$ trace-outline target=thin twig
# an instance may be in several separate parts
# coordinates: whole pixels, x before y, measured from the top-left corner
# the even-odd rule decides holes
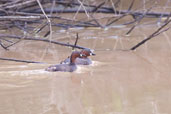
[[[11,19],[15,20],[19,20],[28,19],[26,20],[30,19],[28,20],[35,19],[40,19],[42,17],[38,16],[0,16],[0,20],[13,20]]]
[[[135,22],[136,22],[130,29],[126,34],[127,35],[132,32],[134,28],[138,25],[145,16],[153,7],[149,8],[146,12],[145,11],[143,15],[138,18],[135,18]]]
[[[0,40],[0,45],[3,49],[8,50],[1,42]]]
[[[105,0],[104,2],[100,3],[98,6],[91,10],[93,11],[90,12],[95,12],[101,7],[105,4]]]
[[[79,0],[77,0],[80,4],[84,10],[86,15],[87,15],[88,19],[89,19],[90,16],[89,15],[83,3]]]
[[[93,19],[93,20],[97,25],[98,26],[102,28],[105,28],[96,20],[98,19],[94,19],[96,18],[92,15],[90,15]]]
[[[44,36],[45,37],[46,37],[50,34],[50,30],[49,32],[48,30]]]
[[[129,7],[127,12],[129,12],[122,15],[118,18],[117,18],[111,22],[105,25],[108,26],[121,19],[126,16],[130,14],[131,13],[129,13],[133,6],[134,2],[134,0],[132,0],[132,1]],[[116,15],[116,10],[115,13]]]
[[[37,0],[37,4],[38,2],[40,9],[41,7],[41,10],[46,18],[49,25],[50,33],[50,41],[52,38],[52,30],[51,21],[46,14],[39,0]]]
[[[118,0],[114,3],[115,7],[118,7],[120,3],[120,0]]]
[[[76,46],[79,38],[78,33],[76,34],[76,38],[74,46]],[[72,49],[73,51],[75,47],[73,47]]]
[[[12,46],[20,42],[22,40],[19,40],[7,46],[6,47],[7,49]]]
[[[171,22],[171,18],[168,22],[163,25],[153,33],[148,37],[143,40],[131,48],[130,50],[134,50],[149,40],[153,38],[158,35],[159,35],[159,31],[162,29]],[[169,29],[164,30],[163,32],[167,30]],[[160,31],[160,33],[161,33],[161,32]]]
[[[154,33],[154,37],[164,32],[169,30],[171,27],[169,27],[155,34]]]
[[[95,12],[99,13],[97,12],[104,13],[114,13],[113,8],[114,7],[103,7],[105,6],[101,7]],[[148,17],[160,17],[162,14],[164,18],[165,17],[169,16],[169,13],[162,13],[150,12],[145,15]],[[118,11],[117,9],[116,13],[125,14],[125,13],[129,13],[139,16],[139,15],[143,15],[144,13],[143,12],[135,11],[129,11],[129,12],[126,10],[122,10]],[[92,5],[88,5],[83,3],[84,6],[89,8],[89,9],[97,7],[98,6]],[[72,11],[72,13],[77,11],[76,9],[75,11],[70,9],[67,11],[62,10],[64,11],[62,12],[71,13]],[[60,1],[56,1],[56,3],[61,4],[68,4],[68,2]],[[81,4],[72,2],[71,5],[77,6]],[[85,10],[81,10],[78,12],[85,12]],[[57,10],[55,11],[54,9],[54,12],[59,12]],[[86,10],[90,12],[91,11],[93,10]],[[46,9],[45,10],[46,12]]]
[[[43,26],[38,29],[35,33],[39,33],[42,29],[46,27],[48,23],[45,23]]]
[[[21,3],[16,4],[14,3],[10,5],[5,7],[5,9],[17,8],[22,7],[25,5],[31,4],[32,3],[37,1],[35,0],[27,0],[29,1],[25,1]]]

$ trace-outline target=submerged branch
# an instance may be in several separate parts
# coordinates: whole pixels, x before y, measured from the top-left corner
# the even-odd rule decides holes
[[[18,39],[27,40],[40,41],[51,43],[56,44],[63,46],[72,47],[80,49],[84,49],[87,47],[84,47],[76,45],[77,46],[70,44],[64,43],[51,40],[40,38],[36,38],[24,36],[8,35],[0,34],[0,38],[5,38],[3,37],[9,38]]]
[[[0,60],[12,61],[17,62],[32,63],[38,63],[43,64],[43,62],[32,61],[28,60],[21,60],[17,59],[5,58],[0,58]]]

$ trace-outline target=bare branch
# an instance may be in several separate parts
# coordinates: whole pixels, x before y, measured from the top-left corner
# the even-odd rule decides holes
[[[1,42],[1,39],[0,41],[0,45],[3,49],[8,50]]]
[[[0,60],[12,61],[19,62],[30,63],[34,63],[45,64],[42,62],[33,61],[25,60],[14,59],[8,58],[0,58]]]
[[[160,34],[161,32],[160,33],[158,32],[171,22],[171,18],[168,22],[163,25],[153,33],[148,37],[137,44],[130,49],[130,50],[134,50],[149,40]],[[166,30],[162,31],[163,32],[169,29],[168,27]]]
[[[78,33],[76,34],[76,38],[74,46],[76,46],[79,38]],[[72,49],[73,51],[75,47],[73,47]]]
[[[80,49],[85,49],[85,47],[79,46],[77,44],[77,46],[70,44],[59,42],[55,41],[42,38],[36,38],[24,36],[8,35],[0,34],[0,39],[6,37],[7,38],[20,39],[27,40],[40,41],[51,43],[56,44],[63,46],[72,47]]]

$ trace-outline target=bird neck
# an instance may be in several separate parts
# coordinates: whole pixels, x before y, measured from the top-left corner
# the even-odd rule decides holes
[[[74,65],[75,64],[75,60],[76,58],[72,56],[70,58],[70,65]]]

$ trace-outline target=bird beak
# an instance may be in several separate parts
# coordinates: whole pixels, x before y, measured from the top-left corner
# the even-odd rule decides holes
[[[97,54],[93,53],[94,51],[95,50],[91,50],[90,56],[95,56]]]
[[[95,56],[96,54],[91,52],[90,54],[91,56]]]

